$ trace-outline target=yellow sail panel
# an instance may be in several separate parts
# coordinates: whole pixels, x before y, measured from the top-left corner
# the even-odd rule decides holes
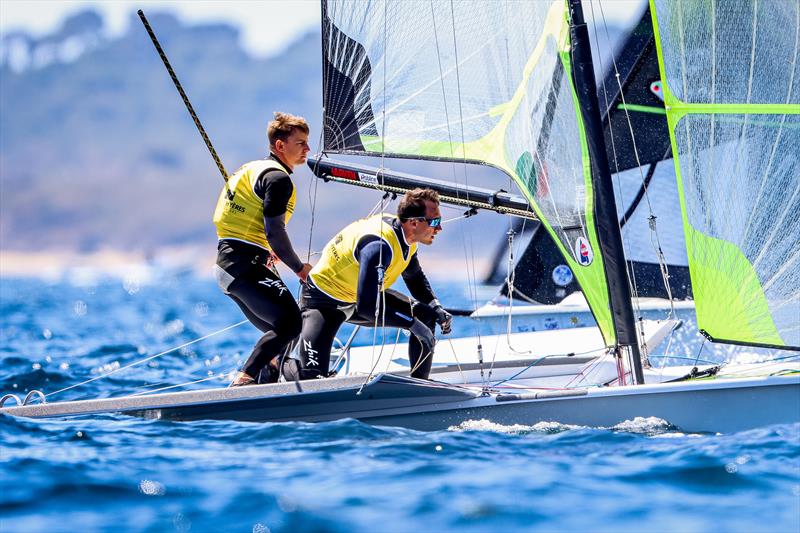
[[[701,2],[650,0],[663,87],[681,201],[683,222],[699,328],[714,339],[745,344],[800,348],[800,144],[800,5],[794,0]]]

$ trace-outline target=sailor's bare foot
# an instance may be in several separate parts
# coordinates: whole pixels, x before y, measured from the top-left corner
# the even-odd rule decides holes
[[[243,372],[239,372],[229,386],[230,387],[244,386],[248,385],[252,385],[256,383],[254,378]]]

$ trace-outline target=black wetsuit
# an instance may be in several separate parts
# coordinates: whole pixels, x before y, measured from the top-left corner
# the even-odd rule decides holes
[[[299,349],[301,361],[300,378],[305,379],[327,376],[330,363],[330,352],[335,335],[343,322],[372,327],[376,326],[376,307],[379,301],[379,282],[391,259],[392,249],[387,242],[374,235],[367,235],[359,240],[355,252],[359,265],[359,275],[356,305],[331,298],[314,285],[310,276],[301,290],[300,306],[302,313],[303,323]],[[434,331],[437,315],[431,307],[423,302],[431,302],[436,298],[415,254],[401,277],[417,302],[394,290],[384,290],[381,311],[378,316],[378,325],[406,329],[410,327],[416,318]],[[413,377],[427,379],[432,365],[432,354],[423,351],[423,345],[413,334],[409,342],[409,360]],[[399,221],[393,220],[393,225],[404,253],[409,253]]]
[[[275,357],[283,354],[301,332],[301,315],[296,301],[271,265],[273,259],[268,251],[254,244],[234,239],[221,239],[218,244],[217,275],[221,287],[237,304],[251,323],[264,333],[240,371],[257,378],[261,370]],[[263,199],[263,214],[268,242],[277,256],[295,272],[299,271],[303,266],[293,249],[285,230],[284,218],[293,188],[289,175],[292,171],[272,154],[269,158],[280,162],[285,170],[268,169],[258,177],[253,190],[258,197]]]

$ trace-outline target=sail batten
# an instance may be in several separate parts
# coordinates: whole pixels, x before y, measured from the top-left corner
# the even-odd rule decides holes
[[[800,347],[800,263],[797,259],[800,222],[800,95],[797,80],[800,25],[800,6],[793,0],[731,0],[703,3],[681,1],[651,0],[665,104],[679,187],[689,263],[700,328],[712,338],[744,345]]]

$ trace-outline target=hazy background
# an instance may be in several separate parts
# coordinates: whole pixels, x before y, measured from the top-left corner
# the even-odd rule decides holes
[[[4,1],[0,4],[0,274],[7,275],[80,265],[105,266],[141,261],[181,263],[209,273],[217,243],[211,218],[222,180],[134,11],[143,8],[228,172],[266,153],[265,125],[277,109],[306,117],[311,126],[312,151],[320,148],[321,96],[320,7],[316,1],[216,2],[130,2]],[[420,255],[432,276],[466,274],[465,247],[474,248],[474,267],[481,273],[504,238],[507,218],[483,212],[476,219],[447,225],[439,241]],[[340,227],[368,213],[380,198],[376,192],[319,182],[310,250],[317,251]],[[301,257],[308,251],[315,180],[306,167],[295,172],[299,205],[289,229]],[[641,1],[603,2],[603,12],[614,34],[639,16]],[[509,178],[487,168],[470,169],[470,183],[509,189]],[[451,173],[449,168],[405,161],[385,166],[425,174]],[[586,4],[587,15],[599,11],[600,4]],[[460,213],[446,210],[445,219]]]

